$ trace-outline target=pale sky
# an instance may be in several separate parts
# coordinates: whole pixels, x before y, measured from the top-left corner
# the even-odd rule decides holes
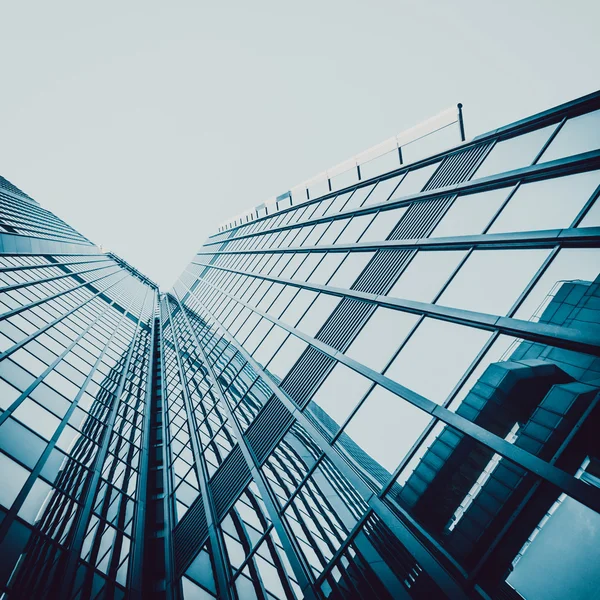
[[[5,0],[0,6],[0,173],[92,240],[119,254],[167,290],[211,232],[223,221],[458,102],[463,102],[468,138],[595,90],[599,85],[598,4],[592,0],[429,1],[255,1],[203,2],[199,0],[103,2]]]

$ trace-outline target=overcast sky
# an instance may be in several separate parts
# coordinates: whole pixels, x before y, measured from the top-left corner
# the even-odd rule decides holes
[[[247,1],[211,2],[198,0],[101,2],[5,0],[0,6],[0,173],[98,244],[119,254],[167,290],[210,233],[224,220],[286,190],[292,186],[460,101],[464,103],[468,138],[594,90],[599,84],[598,4],[592,0],[438,1]]]

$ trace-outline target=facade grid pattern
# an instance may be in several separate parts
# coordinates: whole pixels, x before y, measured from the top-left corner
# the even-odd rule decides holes
[[[105,253],[6,180],[0,180],[0,502],[0,590],[6,598],[143,598],[188,599],[521,598],[587,597],[598,587],[596,530],[600,525],[600,451],[596,435],[600,416],[600,95],[596,93],[383,173],[324,194],[275,204],[278,210],[211,235],[168,294],[116,255]]]

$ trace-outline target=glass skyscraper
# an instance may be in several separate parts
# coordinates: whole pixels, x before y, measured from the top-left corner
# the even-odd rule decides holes
[[[460,143],[461,108],[429,124],[430,130],[397,137],[218,227],[167,294],[117,255],[105,253],[6,180],[0,178],[1,359],[0,364],[0,584],[5,598],[330,599],[592,599],[600,584],[600,227],[600,92]]]

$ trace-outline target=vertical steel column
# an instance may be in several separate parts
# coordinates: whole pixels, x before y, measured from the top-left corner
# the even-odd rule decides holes
[[[130,573],[129,577],[131,600],[142,600],[143,562],[145,541],[146,519],[147,510],[146,503],[150,450],[151,405],[153,389],[153,381],[155,376],[154,367],[155,340],[156,330],[156,319],[152,319],[149,355],[148,370],[146,379],[145,410],[140,459],[140,470],[136,495],[136,512],[134,526],[134,533],[132,537],[133,544]],[[154,304],[156,308],[157,294],[155,290],[154,297]]]
[[[458,102],[457,106],[459,127],[461,139],[463,142],[466,140],[464,124],[463,111],[462,112],[463,104]]]

